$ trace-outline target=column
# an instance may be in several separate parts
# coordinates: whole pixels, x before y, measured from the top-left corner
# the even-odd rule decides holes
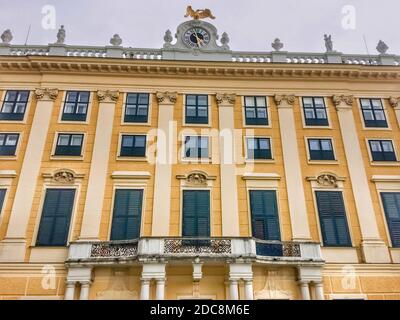
[[[148,279],[141,279],[141,288],[140,299],[143,300],[149,300],[150,296],[150,280]]]
[[[172,165],[174,150],[174,143],[175,138],[173,117],[174,111],[174,105],[177,100],[177,93],[165,92],[157,92],[156,96],[157,98],[159,108],[158,119],[157,149],[156,158],[154,196],[153,213],[152,236],[165,237],[169,236],[171,197]]]
[[[90,281],[82,281],[84,282],[79,282],[81,283],[80,300],[89,300],[90,283]]]
[[[235,161],[234,120],[234,108],[236,99],[236,95],[232,94],[216,94],[216,98],[219,112],[219,125],[220,135],[219,139],[220,167],[221,189],[222,228],[222,236],[227,237],[236,237],[240,236],[239,220],[238,199],[237,181]]]
[[[300,287],[302,300],[308,300],[312,299],[310,297],[309,282],[307,281],[299,281],[299,285]]]
[[[311,240],[311,237],[308,223],[306,202],[304,192],[303,179],[301,170],[298,145],[297,141],[296,128],[293,107],[295,100],[295,95],[275,95],[275,100],[278,110],[282,148],[283,154],[285,174],[291,223],[293,241],[306,241]]]
[[[246,280],[244,281],[245,285],[245,299],[248,300],[252,300],[254,299],[253,292],[253,281],[251,280]]]
[[[26,239],[26,231],[31,213],[31,209],[40,169],[43,154],[53,109],[54,102],[58,95],[58,89],[52,89],[45,88],[41,89],[36,89],[34,93],[37,101],[36,107],[28,140],[17,187],[13,206],[5,239],[0,244],[0,261],[5,262],[19,262],[24,261],[25,257]]]
[[[164,300],[165,292],[165,279],[156,279],[156,300]]]
[[[324,300],[324,296],[323,283],[321,282],[317,282],[314,284],[315,288],[315,296],[316,300]]]
[[[370,263],[390,263],[391,261],[388,248],[380,237],[369,187],[369,183],[365,169],[364,163],[352,108],[354,99],[353,96],[346,96],[342,95],[332,97],[337,110],[342,137],[351,181],[353,188],[353,192],[360,225],[362,240],[361,245],[365,262]]]
[[[109,159],[115,109],[115,104],[119,97],[119,91],[98,91],[97,96],[99,100],[99,107],[93,151],[88,183],[81,231],[80,240],[98,240],[103,206],[103,202]]]
[[[400,97],[390,97],[389,101],[391,106],[393,107],[396,115],[397,121],[400,128]]]
[[[239,300],[238,284],[238,280],[236,279],[231,279],[229,280],[230,292],[230,300]]]
[[[67,281],[66,284],[65,294],[64,299],[67,300],[74,300],[75,290],[76,283],[73,281]]]

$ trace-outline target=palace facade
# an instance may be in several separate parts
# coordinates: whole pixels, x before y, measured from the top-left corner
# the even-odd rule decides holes
[[[276,40],[273,52],[235,52],[230,50],[228,34],[224,33],[218,42],[218,31],[211,23],[194,19],[182,23],[178,28],[175,41],[167,30],[163,49],[123,48],[117,34],[106,47],[78,47],[64,44],[65,34],[62,30],[56,43],[46,46],[20,46],[10,44],[6,35],[0,49],[0,299],[233,299],[400,299],[400,57],[382,52],[376,56],[347,55],[334,51],[323,53],[288,53]]]

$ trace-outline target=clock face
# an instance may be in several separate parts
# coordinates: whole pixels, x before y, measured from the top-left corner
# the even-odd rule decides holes
[[[194,27],[189,29],[185,32],[185,33],[183,38],[186,45],[187,45],[192,48],[200,48],[204,47],[208,45],[210,41],[210,36],[208,32],[202,28]]]

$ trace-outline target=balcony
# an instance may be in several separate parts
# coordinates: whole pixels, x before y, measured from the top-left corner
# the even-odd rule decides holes
[[[172,260],[192,260],[195,258],[200,258],[204,260],[215,260],[223,262],[233,259],[245,259],[261,263],[281,262],[286,263],[323,263],[320,247],[320,243],[302,242],[263,241],[251,238],[162,238],[148,237],[136,240],[128,241],[96,242],[75,242],[70,244],[67,264],[74,264],[100,265],[119,264],[134,264],[140,261],[155,259]]]

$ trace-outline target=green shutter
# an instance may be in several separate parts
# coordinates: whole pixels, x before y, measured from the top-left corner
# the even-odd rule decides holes
[[[47,189],[40,223],[36,245],[39,246],[65,246],[67,243],[74,200],[75,196],[75,189]]]
[[[258,239],[265,240],[281,240],[280,233],[278,210],[277,206],[276,191],[258,190],[251,190],[250,193],[250,205],[252,221],[252,231],[253,237]]]
[[[395,247],[400,247],[400,193],[381,193],[384,209],[389,230],[391,238],[392,246]]]
[[[0,213],[1,213],[5,197],[6,189],[0,189]]]
[[[140,236],[141,216],[142,212],[143,190],[125,189],[118,189],[115,194],[112,225],[111,236],[111,240],[127,240],[138,239]]]
[[[183,237],[210,237],[210,192],[205,190],[184,190],[183,193],[183,231],[182,233]]]
[[[316,194],[319,216],[324,246],[351,246],[350,236],[347,221],[342,193],[334,191],[317,191]]]

